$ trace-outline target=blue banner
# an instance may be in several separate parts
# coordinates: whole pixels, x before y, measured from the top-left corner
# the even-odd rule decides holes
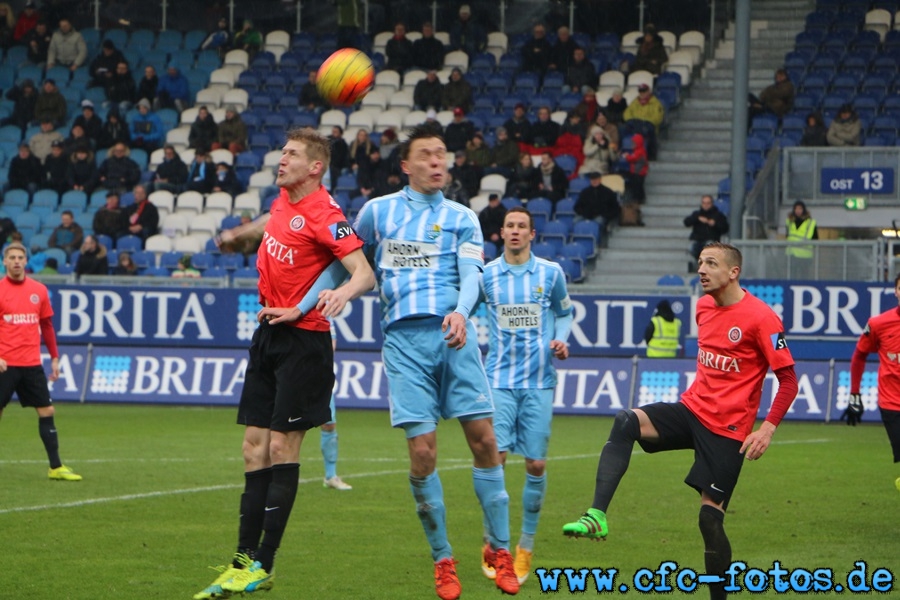
[[[850,195],[889,194],[894,194],[894,172],[893,168],[872,167],[868,168],[822,168],[821,173],[821,194],[837,194],[846,196]]]

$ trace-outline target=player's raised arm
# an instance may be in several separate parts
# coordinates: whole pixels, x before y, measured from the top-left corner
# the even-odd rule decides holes
[[[256,236],[261,237],[266,225],[271,217],[271,213],[265,213],[249,223],[237,226],[233,228],[224,230],[214,238],[217,247],[221,247],[224,244],[232,242],[244,237],[251,236]]]

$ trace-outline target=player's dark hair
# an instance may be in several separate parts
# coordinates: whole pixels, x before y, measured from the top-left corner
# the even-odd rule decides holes
[[[895,278],[894,283],[894,287],[896,288],[897,286],[899,282],[900,284],[900,273],[899,271],[897,275]]]
[[[315,130],[310,127],[304,127],[290,129],[286,135],[287,141],[296,141],[304,144],[306,149],[306,154],[309,159],[323,162],[323,167],[322,174],[329,168],[331,157],[330,141]]]
[[[400,146],[400,157],[403,161],[408,160],[411,146],[414,141],[421,139],[427,139],[436,138],[444,143],[444,138],[435,127],[427,124],[422,124],[413,128],[409,134],[408,138]]]
[[[711,249],[718,249],[723,251],[727,263],[731,266],[736,266],[742,269],[742,254],[739,249],[732,245],[718,241],[711,241],[704,246],[702,250]]]
[[[529,229],[533,231],[535,229],[533,215],[524,207],[518,206],[514,206],[507,211],[504,217],[504,228],[506,224],[505,222],[507,216],[514,213],[523,213],[527,215],[529,220]]]

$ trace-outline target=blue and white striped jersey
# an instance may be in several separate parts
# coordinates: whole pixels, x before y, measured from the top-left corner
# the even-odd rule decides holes
[[[469,263],[483,269],[483,237],[477,217],[473,211],[453,201],[446,200],[440,192],[429,196],[416,192],[408,186],[401,191],[370,200],[358,214],[354,229],[364,242],[364,250],[367,254],[374,248],[375,271],[381,297],[381,319],[383,331],[394,322],[408,317],[430,315],[444,317],[457,307],[460,287],[460,264]]]
[[[550,343],[554,338],[556,319],[570,314],[572,309],[566,286],[564,273],[558,264],[532,255],[524,265],[510,265],[502,255],[486,265],[482,280],[482,291],[487,307],[490,324],[490,338],[486,369],[492,387],[502,389],[542,389],[553,388],[557,382]]]

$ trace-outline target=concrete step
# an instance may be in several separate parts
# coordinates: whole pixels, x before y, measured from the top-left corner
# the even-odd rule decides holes
[[[705,164],[714,165],[719,168],[723,165],[730,164],[730,156],[723,156],[722,152],[730,152],[730,148],[722,150],[696,150],[686,151],[673,145],[673,149],[669,150],[665,148],[660,149],[658,156],[659,162],[673,162],[697,164]]]
[[[702,98],[690,97],[683,100],[683,105],[687,108],[705,110],[722,110],[732,108],[732,101],[729,99],[724,99],[710,100]]]
[[[672,236],[672,230],[667,228],[661,228],[646,226],[645,227],[621,228],[609,237],[609,244],[605,251],[618,250],[630,250],[634,251],[645,250],[650,243],[662,253],[666,249],[673,249],[677,248],[683,251],[687,246],[687,235]],[[629,230],[633,229],[648,233],[648,235],[627,235],[625,229]],[[682,228],[688,233],[688,228]]]

